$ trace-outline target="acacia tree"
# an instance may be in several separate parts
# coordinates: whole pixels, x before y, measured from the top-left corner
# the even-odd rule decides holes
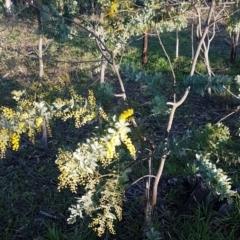
[[[49,43],[44,50],[43,47],[43,38],[44,36],[51,39],[55,39],[59,40],[68,37],[69,30],[66,22],[58,16],[66,14],[69,16],[70,14],[76,6],[75,2],[70,1],[67,8],[61,7],[61,0],[46,1],[28,0],[23,2],[21,1],[14,1],[11,11],[13,15],[13,21],[17,21],[17,18],[20,12],[21,14],[20,18],[29,18],[37,23],[37,30],[36,32],[38,36],[38,61],[39,65],[38,72],[38,79],[41,84],[44,74],[44,62],[43,57],[45,52],[49,46]],[[47,123],[45,117],[43,120],[42,130],[43,138],[42,137],[44,147],[47,147]],[[52,16],[55,15],[55,17]]]

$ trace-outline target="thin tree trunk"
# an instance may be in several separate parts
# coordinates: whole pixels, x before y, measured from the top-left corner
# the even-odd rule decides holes
[[[121,89],[122,93],[120,94],[115,94],[115,96],[120,97],[122,97],[125,102],[127,96],[126,95],[125,88],[120,74],[119,71],[118,67],[115,62],[115,57],[113,51],[111,54],[112,65],[115,72],[117,76]]]
[[[208,75],[209,76],[213,75],[212,74],[212,71],[210,66],[209,55],[208,49],[207,48],[204,52],[204,60],[206,67]]]
[[[179,55],[179,38],[178,29],[176,29],[176,59],[178,59]]]
[[[194,41],[193,36],[194,28],[194,24],[192,23],[191,35],[191,39],[192,51],[192,62],[194,58]]]
[[[185,101],[189,93],[190,89],[190,87],[188,87],[185,92],[181,99],[177,102],[171,103],[173,102],[168,102],[167,104],[172,106],[171,112],[169,118],[166,134],[164,141],[164,144],[163,155],[161,156],[159,168],[156,176],[154,181],[153,188],[151,203],[151,207],[155,205],[157,200],[158,186],[160,179],[162,175],[163,170],[165,163],[166,160],[170,152],[167,145],[168,145],[168,140],[172,125],[176,109]]]
[[[232,44],[231,49],[230,62],[233,64],[237,63],[236,62],[237,47],[239,39],[239,30],[238,28],[237,32],[233,32],[232,35]]]
[[[42,48],[43,44],[43,36],[41,33],[39,36],[39,82],[42,82],[43,78],[44,71],[43,68],[43,52]]]
[[[45,117],[43,120],[42,129],[42,142],[45,149],[47,148],[48,144],[47,129],[47,125]]]
[[[191,68],[190,75],[191,76],[195,75],[194,74],[197,62],[202,46],[209,31],[209,25],[214,11],[215,5],[215,1],[212,1],[211,6],[209,10],[208,16],[204,30],[204,31],[200,40],[194,57]]]
[[[38,50],[39,68],[39,82],[41,83],[43,79],[44,70],[43,67],[43,33],[42,24],[41,13],[39,9],[36,9],[37,16],[38,28],[39,37],[38,46]],[[48,141],[47,136],[47,123],[45,117],[44,118],[42,128],[42,141],[44,148],[47,148]]]
[[[107,63],[103,55],[102,55],[101,59],[101,63],[100,78],[100,83],[104,83],[105,81],[105,72],[107,64]]]
[[[39,35],[38,50],[39,66],[39,82],[42,82],[43,78],[44,71],[43,68],[43,33],[42,24],[41,13],[38,8],[37,10],[36,8],[37,13],[38,29]]]
[[[142,52],[142,64],[143,66],[147,64],[148,60],[148,34],[146,31],[143,36]]]

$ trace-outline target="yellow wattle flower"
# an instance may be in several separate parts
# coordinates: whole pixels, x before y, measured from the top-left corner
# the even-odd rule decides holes
[[[18,125],[18,131],[19,133],[23,133],[25,130],[25,123],[23,122],[19,122]]]
[[[130,117],[134,114],[134,110],[132,109],[128,109],[126,110],[119,116],[119,120],[125,120]]]
[[[9,139],[8,135],[9,133],[8,134],[8,129],[4,128],[0,130],[0,158],[4,158],[5,157],[5,153],[7,149],[7,143]]]
[[[109,120],[109,119],[106,113],[102,108],[101,106],[99,109],[99,114],[104,120],[108,122]]]
[[[12,132],[11,139],[12,149],[13,151],[17,151],[19,148],[20,138],[19,134],[18,134],[14,132],[13,134]]]
[[[124,140],[124,144],[125,144],[130,154],[135,161],[136,158],[136,151],[135,147],[132,142],[130,138],[126,135]]]
[[[41,132],[41,128],[43,123],[43,117],[42,116],[38,116],[36,119],[36,126],[37,132]]]
[[[8,120],[12,120],[14,116],[14,114],[15,114],[13,110],[7,107],[2,107],[1,111],[2,109],[2,115],[8,119]]]
[[[111,5],[108,10],[108,14],[110,18],[114,18],[115,16],[118,12],[118,4],[119,6],[118,0],[114,0],[111,4]]]

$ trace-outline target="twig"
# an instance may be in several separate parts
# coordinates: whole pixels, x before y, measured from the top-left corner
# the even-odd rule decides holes
[[[222,122],[223,121],[227,118],[236,113],[240,110],[240,105],[238,108],[224,117],[220,119],[217,123],[217,124]]]
[[[171,71],[173,79],[173,83],[174,95],[173,93],[174,97],[174,102],[176,102],[176,78],[174,70],[169,56],[167,53],[167,52],[161,40],[160,34],[156,28],[157,35],[159,42],[160,46],[161,46],[164,53],[167,58]]]
[[[139,181],[147,177],[152,178],[156,178],[156,176],[152,175],[144,175],[144,176],[140,178],[133,182],[130,186],[132,186],[138,182]]]
[[[43,215],[50,218],[57,219],[57,217],[42,211],[38,212],[42,215]]]
[[[223,87],[224,89],[234,97],[239,100],[240,100],[240,98],[237,96],[224,86]]]

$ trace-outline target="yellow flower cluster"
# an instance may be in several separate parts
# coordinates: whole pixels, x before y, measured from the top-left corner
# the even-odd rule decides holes
[[[15,151],[17,151],[19,149],[20,141],[20,135],[18,133],[14,132],[13,132],[10,139],[11,139],[12,150]]]
[[[8,120],[12,120],[13,119],[15,114],[13,110],[7,107],[1,107],[2,113],[2,115],[8,119]]]
[[[18,131],[21,135],[21,133],[25,132],[25,123],[24,122],[19,122],[18,125],[17,129],[18,127]]]
[[[63,151],[62,149],[59,149],[59,152],[58,157],[55,163],[57,164],[60,172],[60,174],[58,178],[59,179],[58,188],[59,192],[62,188],[70,187],[71,192],[76,193],[78,185],[80,185],[84,186],[90,182],[94,182],[94,185],[98,180],[95,179],[93,175],[84,171],[82,171],[78,170],[78,162],[74,160],[72,153],[67,151]]]
[[[25,112],[23,112],[20,118],[22,119],[20,120],[27,120],[29,117],[29,113]]]
[[[95,218],[92,218],[92,221],[88,226],[94,230],[100,238],[103,235],[106,229],[107,228],[111,234],[116,234],[115,230],[114,229],[114,218],[108,216],[115,214],[111,212],[114,208],[116,212],[115,202],[117,199],[113,198],[113,196],[109,196],[110,198],[110,200],[105,202],[100,201],[101,206],[104,206],[103,210],[103,214],[102,214]],[[118,219],[121,220],[122,212],[122,208],[116,203],[117,208],[117,212],[119,209],[120,213],[117,214]],[[111,203],[108,202],[111,202],[111,200],[115,201]],[[122,197],[120,201],[122,204]]]
[[[75,115],[71,112],[67,112],[63,114],[62,119],[64,121],[65,121],[70,118],[72,118],[73,115]]]
[[[92,121],[95,117],[96,116],[95,112],[93,112],[89,113],[87,116],[86,115],[82,121],[82,125],[81,126],[85,125],[86,123]]]
[[[123,190],[120,190],[119,181],[115,179],[111,180],[108,180],[106,184],[105,185],[104,190],[101,194],[102,196],[100,200],[100,203],[102,206],[111,205],[111,207],[109,210],[109,211],[114,209],[114,210],[119,221],[123,220],[122,219],[122,197],[121,192],[125,190],[121,189]]]
[[[36,127],[37,132],[41,132],[42,128],[43,121],[43,117],[42,116],[38,116],[35,121]]]
[[[130,154],[135,161],[136,158],[136,150],[130,138],[126,135],[125,134],[124,143],[126,146]]]
[[[119,116],[119,120],[125,120],[130,117],[134,114],[134,110],[132,109],[128,109],[126,110]]]
[[[114,229],[113,219],[108,219],[106,222],[106,226],[111,234],[116,234],[115,230]]]
[[[34,129],[30,128],[29,127],[28,132],[27,134],[31,142],[34,143],[35,141],[35,134]]]
[[[46,121],[47,133],[49,137],[52,137],[52,131],[49,121]]]
[[[69,87],[69,92],[70,92],[73,98],[74,99],[78,102],[82,102],[84,99],[82,96],[78,95],[72,86]]]
[[[3,158],[5,157],[5,153],[7,149],[8,136],[8,129],[4,128],[0,130],[0,157]]]
[[[63,86],[71,83],[71,81],[69,75],[66,73],[64,74],[60,77],[58,77],[58,82]]]
[[[119,4],[118,0],[113,0],[107,12],[107,14],[110,18],[114,18],[115,16],[118,12],[118,8]]]
[[[98,233],[96,234],[100,237],[104,234],[105,230],[105,226],[106,222],[105,222],[102,216],[99,216],[95,218],[92,218],[92,222],[87,226],[91,228],[96,232]]]
[[[44,72],[43,76],[43,80],[47,82],[51,82],[51,80],[48,75],[47,76]]]
[[[106,228],[107,226],[107,228],[111,234],[116,234],[115,229],[114,231],[113,219],[104,217],[107,216],[110,210],[110,206],[106,205],[108,206],[105,206],[103,215],[101,215],[95,218],[92,218],[93,220],[88,226],[94,230],[97,234],[100,238],[104,233]]]
[[[92,90],[89,90],[88,101],[88,102],[90,105],[90,109],[94,109],[96,105],[96,99]]]
[[[33,108],[33,102],[34,100],[29,97],[29,99],[21,99],[18,101],[18,105],[22,107],[22,109],[29,109]]]
[[[82,125],[81,118],[86,112],[86,108],[80,107],[82,108],[77,109],[74,113],[75,126],[76,128],[80,128]]]
[[[78,166],[75,165],[74,167],[71,160],[73,157],[71,153],[67,151],[63,151],[62,149],[59,149],[59,154],[55,164],[57,164],[60,171],[60,175],[58,177],[59,181],[58,188],[59,192],[62,188],[67,188],[65,187],[69,186],[71,191],[74,193],[76,192],[77,185],[76,183],[76,179],[69,178],[69,175],[72,170]],[[66,163],[67,161],[67,165],[66,167]]]
[[[116,151],[115,146],[116,148],[116,136],[113,136],[107,144],[106,160],[107,160],[105,164],[109,164],[109,161],[114,158],[115,153]]]
[[[122,207],[118,205],[114,205],[115,210],[117,217],[119,220],[120,222],[122,219]]]
[[[85,99],[76,93],[72,86],[71,88],[70,86],[70,92],[73,98],[75,99],[77,107],[76,110],[73,110],[72,103],[71,101],[64,101],[69,108],[69,109],[62,114],[63,113],[55,113],[55,116],[60,117],[61,117],[63,121],[65,121],[70,118],[74,118],[76,128],[80,128],[88,122],[94,119],[96,116],[95,110],[96,106],[96,100],[94,96],[93,91],[89,90],[89,94],[87,99]],[[56,104],[63,105],[63,101],[61,99],[57,99]],[[79,107],[82,105],[84,107]]]
[[[106,113],[102,108],[101,106],[99,109],[99,113],[100,117],[101,117],[106,121],[107,121],[108,123],[109,119]]]
[[[136,150],[131,140],[128,136],[127,134],[130,130],[128,127],[128,123],[125,122],[126,119],[133,115],[133,109],[129,109],[125,111],[119,116],[119,120],[120,121],[115,124],[116,129],[115,130],[111,129],[108,130],[111,132],[111,138],[107,141],[106,146],[106,159],[101,159],[102,164],[106,166],[107,165],[112,162],[110,161],[117,156],[116,151],[116,146],[120,145],[120,140],[125,144],[130,154],[133,158],[134,159],[136,159]]]

